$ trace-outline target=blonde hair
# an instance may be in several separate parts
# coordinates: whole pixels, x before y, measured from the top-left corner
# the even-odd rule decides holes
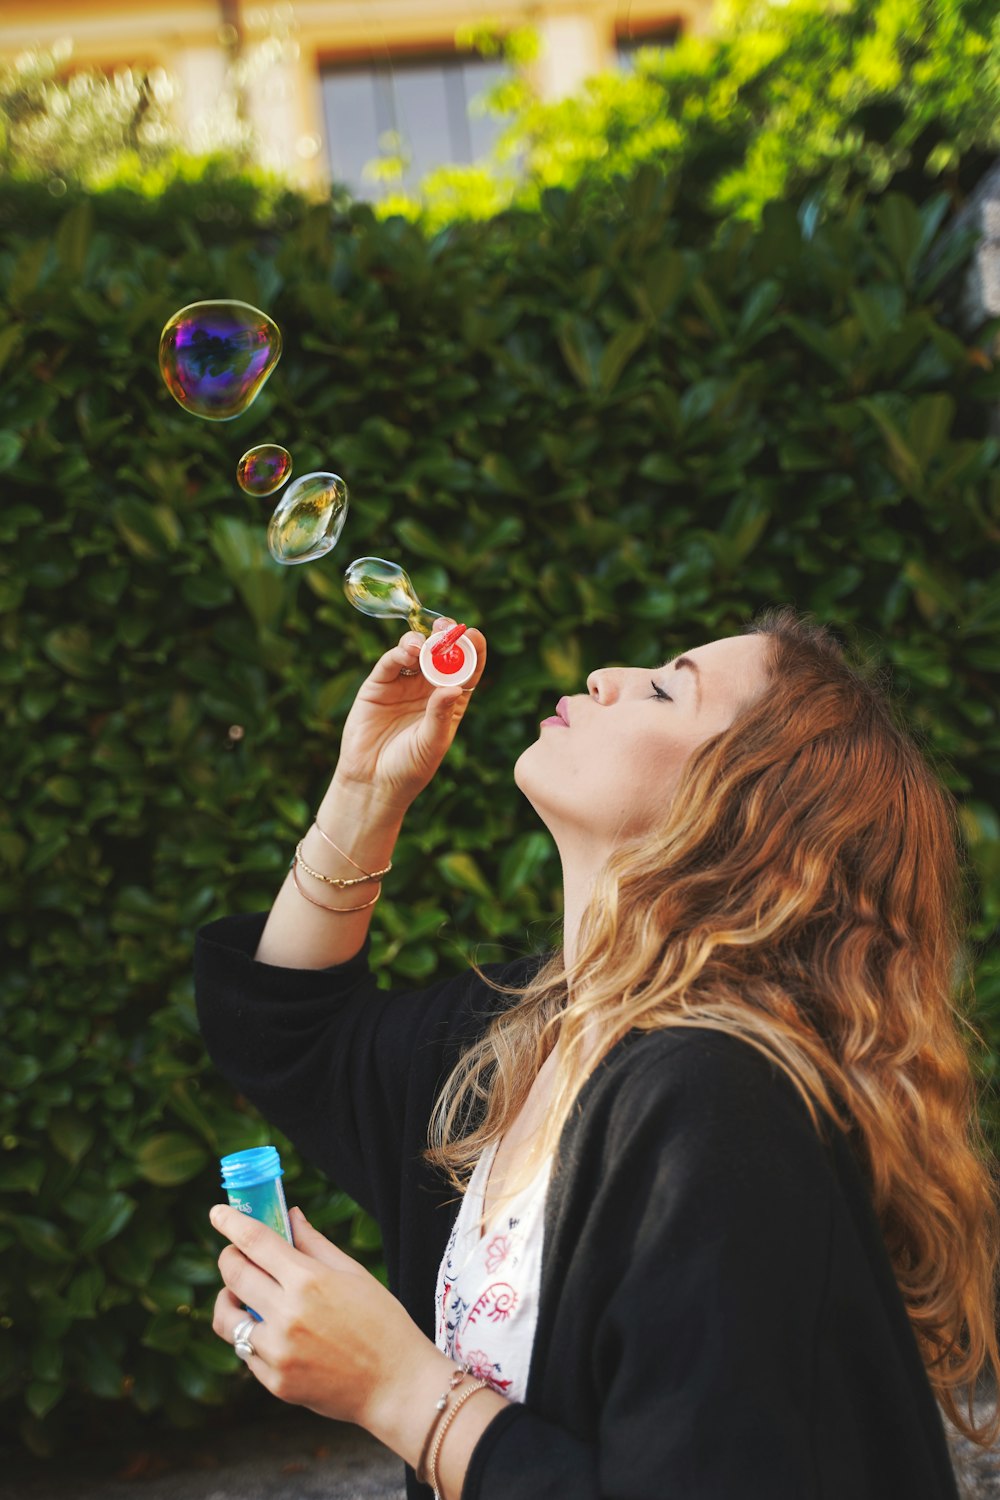
[[[558,1038],[561,1051],[535,1160],[557,1155],[559,1138],[585,1078],[625,1033],[679,1026],[721,1031],[742,1039],[780,1066],[800,1094],[818,1131],[817,1107],[853,1140],[930,1382],[947,1417],[968,1439],[987,1447],[1000,1433],[1000,1409],[982,1429],[974,1426],[974,1382],[986,1364],[1000,1377],[995,1321],[1000,1232],[992,1156],[980,1122],[971,1045],[986,1046],[971,1020],[974,999],[964,936],[968,923],[956,804],[894,716],[883,681],[851,664],[826,629],[787,609],[768,611],[746,629],[763,637],[767,690],[690,756],[670,808],[648,834],[614,849],[594,888],[572,967],[555,951],[521,987],[485,982],[514,999],[453,1067],[433,1109],[424,1156],[462,1193],[480,1155],[506,1133]],[[967,1386],[968,1419],[960,1413],[953,1392]]]

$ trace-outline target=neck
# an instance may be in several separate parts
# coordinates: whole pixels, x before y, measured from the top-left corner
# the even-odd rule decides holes
[[[570,837],[559,835],[556,839],[563,870],[563,951],[567,968],[576,961],[581,923],[592,893],[594,882],[608,855],[607,849],[588,844],[581,845]]]

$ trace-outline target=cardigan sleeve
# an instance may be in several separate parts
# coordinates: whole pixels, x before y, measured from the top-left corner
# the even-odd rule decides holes
[[[585,1440],[520,1403],[501,1413],[482,1433],[470,1458],[461,1500],[564,1500],[732,1500],[736,1494],[778,1500],[812,1500],[819,1493],[811,1442],[815,1388],[815,1335],[827,1284],[832,1221],[831,1174],[822,1145],[791,1087],[761,1072],[762,1057],[737,1039],[704,1032],[692,1040],[675,1042],[629,1076],[610,1110],[594,1179],[584,1191],[592,1200],[579,1244],[593,1288],[593,1378],[598,1391],[600,1416],[592,1440]]]
[[[267,913],[225,917],[202,928],[196,936],[194,961],[196,1010],[205,1047],[220,1073],[341,1189],[377,1218],[377,1192],[398,1192],[409,1123],[418,1118],[425,1131],[435,1094],[448,1069],[496,1011],[511,1003],[468,971],[416,990],[380,988],[369,963],[370,937],[350,961],[320,970],[287,968],[259,962],[254,958]],[[483,972],[506,982],[519,978],[526,960],[483,966]]]

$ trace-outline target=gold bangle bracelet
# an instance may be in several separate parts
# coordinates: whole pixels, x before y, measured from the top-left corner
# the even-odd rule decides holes
[[[302,853],[302,848],[304,840],[300,840],[296,847],[295,856],[300,867],[310,876],[324,883],[340,889],[356,886],[374,880],[380,880],[391,870],[391,865],[380,871],[352,878],[343,878],[331,877],[311,867],[306,861]]]
[[[432,1441],[441,1418],[441,1414],[446,1407],[449,1395],[464,1378],[468,1372],[463,1368],[458,1368],[453,1373],[447,1390],[443,1392],[436,1403],[437,1414],[432,1421],[426,1435],[422,1450],[415,1471],[416,1480],[423,1485],[429,1482],[425,1467]]]
[[[334,842],[319,824],[317,820],[314,820],[314,826],[321,837],[345,859],[364,874],[368,875],[359,864],[337,845]],[[392,867],[390,862],[383,873],[387,873]]]
[[[292,869],[293,882],[300,895],[315,906],[325,911],[337,914],[344,914],[367,909],[375,904],[382,894],[380,887],[372,901],[348,908],[336,908],[316,900],[303,889],[298,878],[296,863],[293,862]]]
[[[490,1383],[486,1379],[482,1379],[461,1393],[439,1427],[436,1439],[432,1449],[428,1467],[431,1486],[434,1492],[435,1500],[442,1500],[438,1489],[437,1472],[437,1460],[445,1434],[461,1406],[478,1391],[489,1387]]]

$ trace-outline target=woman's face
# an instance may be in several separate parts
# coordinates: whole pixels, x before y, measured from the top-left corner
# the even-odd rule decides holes
[[[766,638],[760,634],[725,638],[690,650],[659,669],[616,667],[596,669],[587,679],[588,692],[559,699],[559,710],[566,723],[545,723],[514,765],[515,781],[558,840],[560,834],[593,836],[611,843],[640,835],[661,819],[687,759],[700,744],[729,727],[741,706],[764,690]]]

